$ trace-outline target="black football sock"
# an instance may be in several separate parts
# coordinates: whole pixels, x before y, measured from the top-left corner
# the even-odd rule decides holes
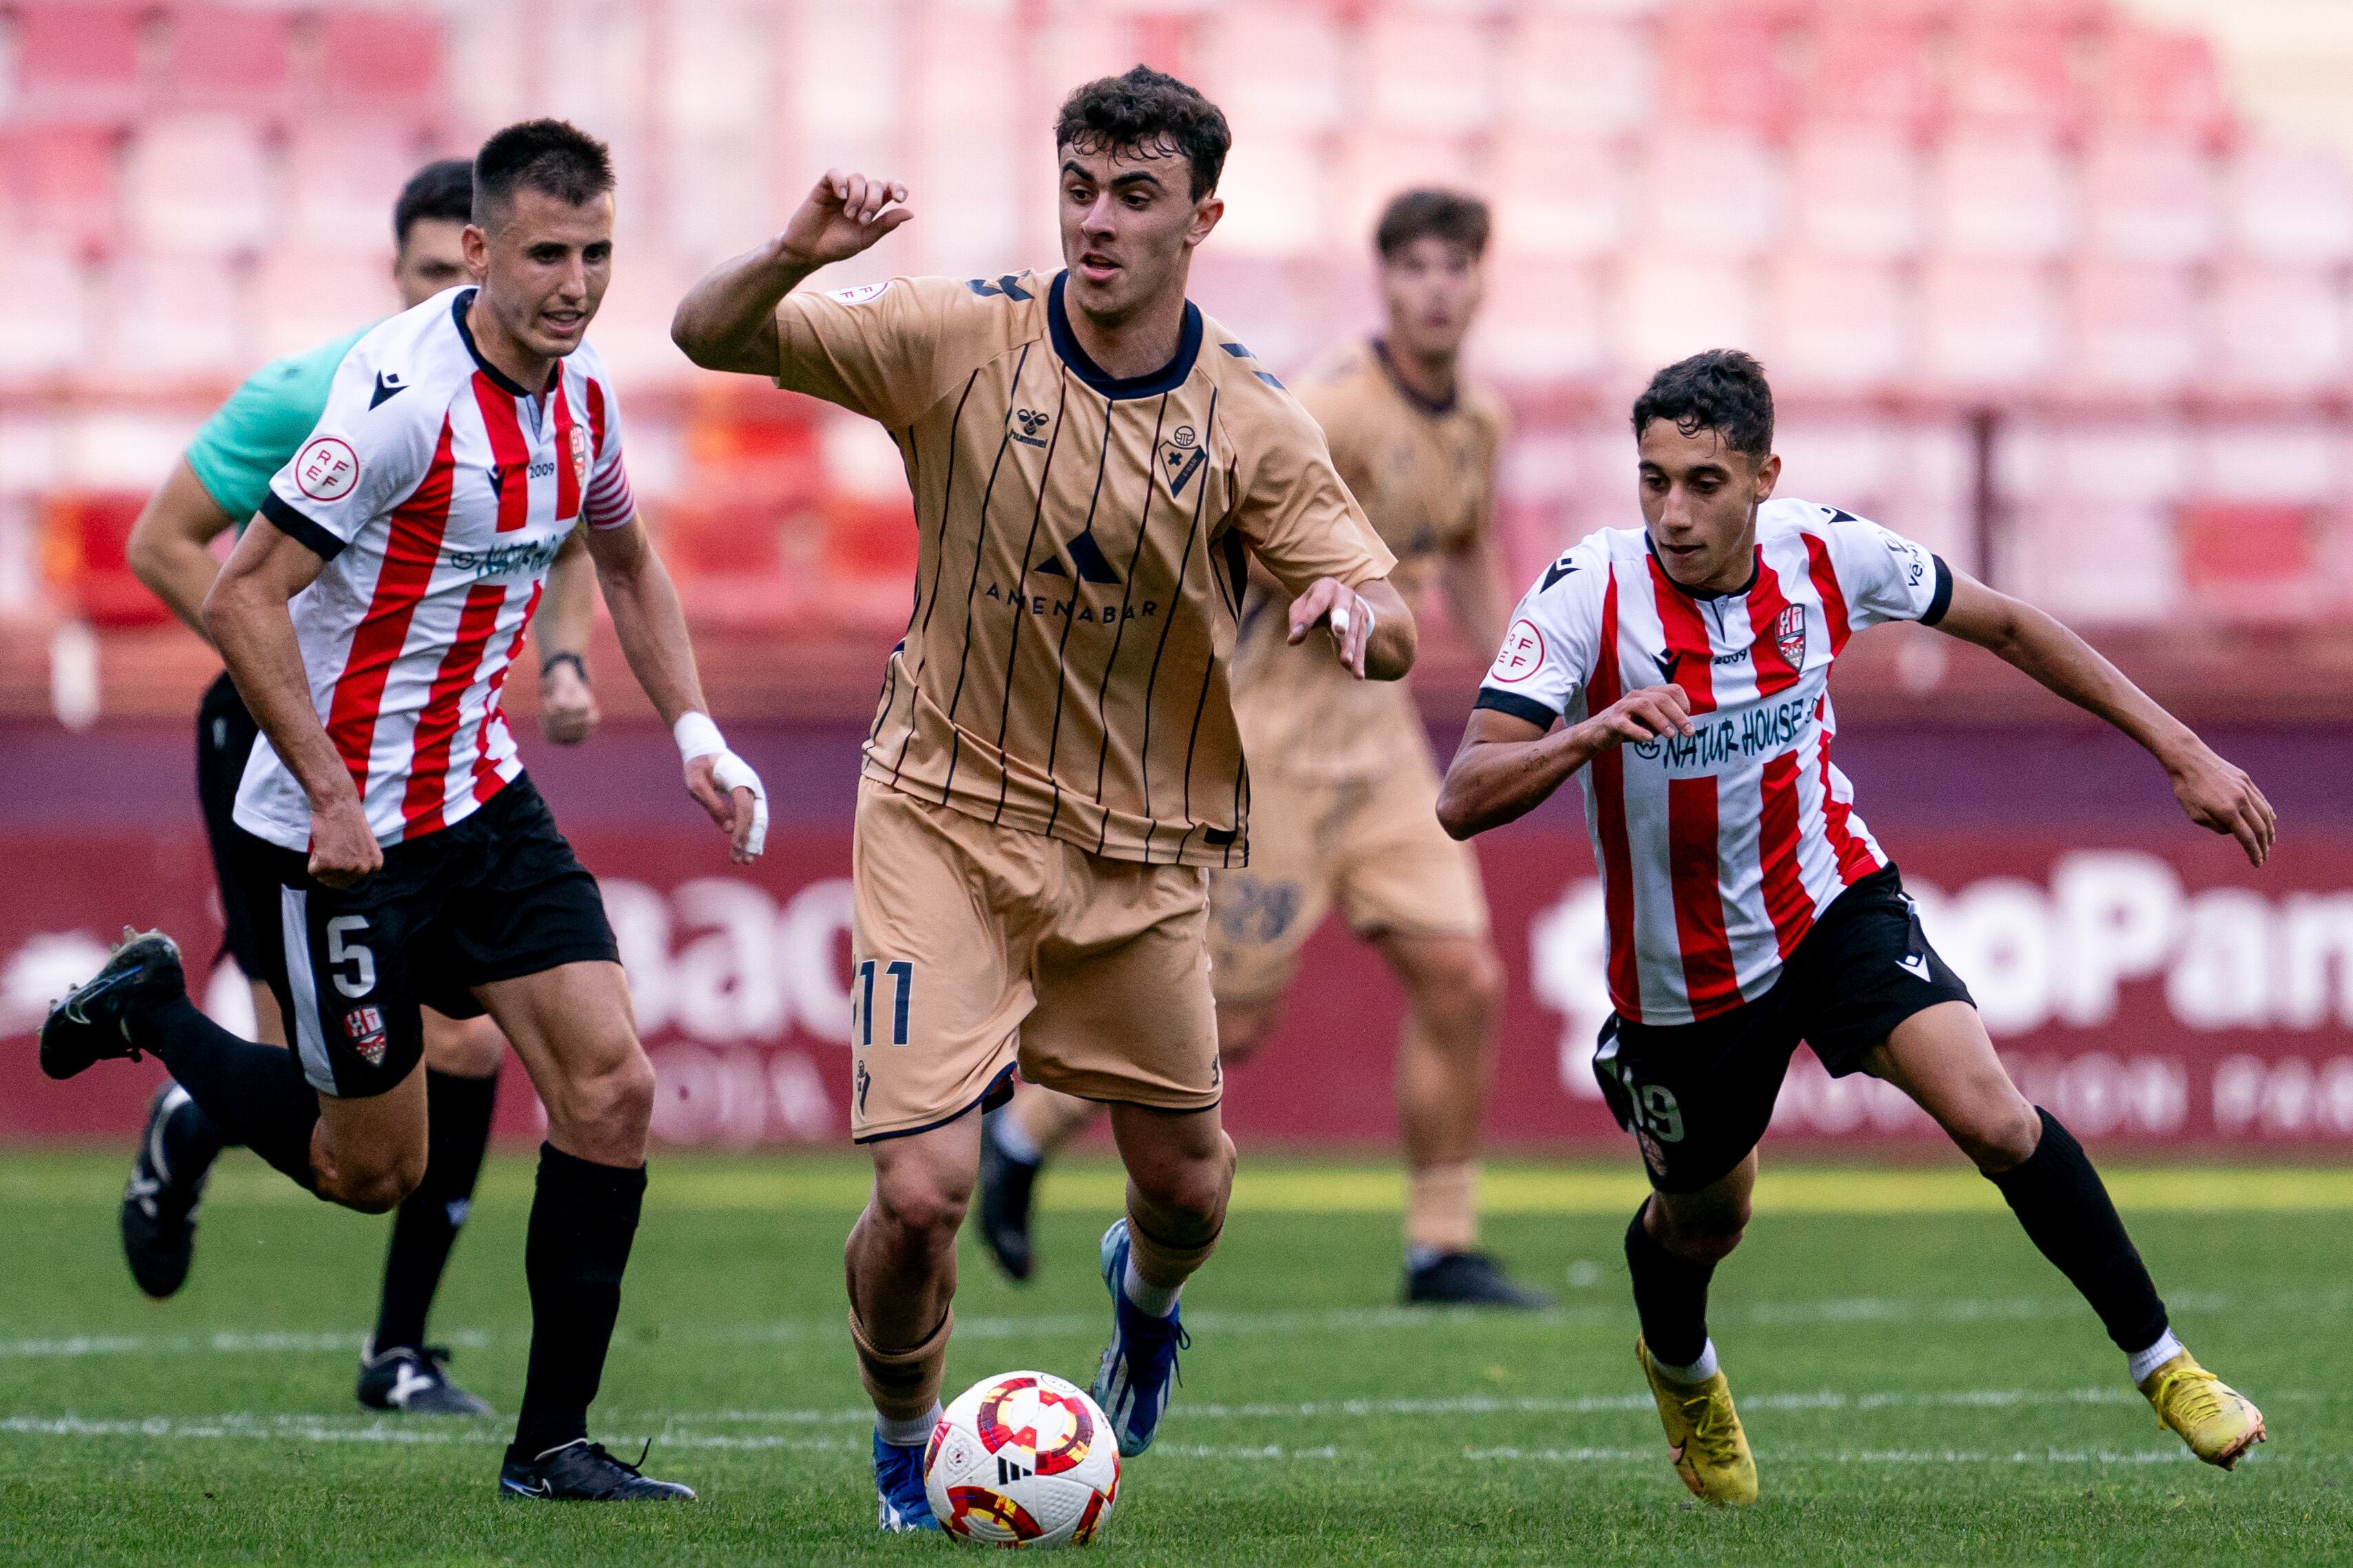
[[[2035,1152],[2013,1169],[1990,1176],[2038,1249],[2068,1278],[2099,1316],[2114,1342],[2129,1356],[2156,1342],[2168,1329],[2166,1309],[2100,1178],[2079,1143],[2048,1110],[2038,1108],[2043,1129]]]
[[[1705,1320],[1707,1292],[1715,1268],[1714,1263],[1693,1263],[1671,1254],[1651,1233],[1644,1223],[1647,1201],[1627,1228],[1625,1247],[1643,1340],[1653,1360],[1667,1366],[1689,1366],[1700,1362],[1708,1342]]]
[[[647,1179],[644,1167],[621,1168],[582,1160],[543,1143],[524,1260],[533,1318],[526,1384],[511,1458],[522,1461],[586,1436],[586,1412],[597,1391],[619,1303],[621,1281],[638,1224]]]
[[[142,1011],[131,1020],[133,1045],[158,1057],[212,1122],[226,1143],[243,1144],[306,1189],[316,1190],[311,1153],[312,1131],[321,1115],[316,1092],[301,1075],[291,1051],[243,1039],[216,1025],[184,996]]]
[[[185,1183],[209,1167],[219,1152],[232,1143],[192,1096],[164,1122],[163,1138],[164,1162],[175,1183]]]
[[[420,1184],[397,1211],[386,1258],[379,1318],[373,1344],[377,1353],[395,1348],[422,1349],[427,1314],[459,1230],[467,1216],[490,1135],[497,1086],[496,1071],[487,1078],[461,1077],[427,1068],[427,1091],[429,1134],[427,1163]]]

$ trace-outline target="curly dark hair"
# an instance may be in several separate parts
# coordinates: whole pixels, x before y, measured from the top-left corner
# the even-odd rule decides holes
[[[465,224],[471,221],[473,168],[470,160],[443,158],[422,166],[405,185],[396,201],[393,217],[396,243],[405,245],[411,226],[419,221],[437,220]]]
[[[1393,197],[1384,209],[1374,234],[1377,250],[1385,262],[1417,239],[1433,237],[1465,247],[1474,258],[1483,255],[1489,238],[1492,222],[1487,204],[1475,196],[1442,188],[1410,189]]]
[[[1686,436],[1712,428],[1725,446],[1760,461],[1771,452],[1775,421],[1773,399],[1763,366],[1754,357],[1738,350],[1715,350],[1697,354],[1660,370],[1632,406],[1632,426],[1639,441],[1651,419],[1669,419]]]
[[[1056,144],[1082,149],[1148,150],[1166,144],[1190,164],[1192,198],[1197,201],[1216,188],[1232,138],[1223,113],[1199,91],[1174,77],[1139,63],[1121,76],[1102,78],[1077,88],[1061,105],[1055,128]]]
[[[491,216],[511,205],[514,190],[524,185],[576,206],[611,191],[616,181],[607,145],[567,122],[549,118],[512,124],[485,141],[473,163],[473,217],[476,224],[489,228]]]

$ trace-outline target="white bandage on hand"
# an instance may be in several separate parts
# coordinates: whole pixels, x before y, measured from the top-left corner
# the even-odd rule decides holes
[[[691,710],[682,715],[673,726],[673,736],[687,763],[706,756],[713,757],[712,779],[720,790],[730,798],[736,788],[748,789],[754,797],[753,822],[744,850],[753,857],[763,853],[769,817],[765,789],[756,773],[741,758],[728,749],[720,730],[707,714]]]

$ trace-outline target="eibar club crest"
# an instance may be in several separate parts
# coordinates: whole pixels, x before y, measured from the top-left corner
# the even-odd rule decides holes
[[[1159,445],[1157,461],[1172,497],[1182,495],[1187,486],[1208,458],[1206,445],[1198,445],[1194,428],[1187,424],[1176,427],[1171,438]]]
[[[1793,670],[1802,667],[1807,648],[1806,613],[1803,605],[1789,605],[1780,610],[1776,626],[1776,645],[1782,658]]]

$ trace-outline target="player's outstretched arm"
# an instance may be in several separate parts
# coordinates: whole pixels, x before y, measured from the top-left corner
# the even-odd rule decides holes
[[[1437,805],[1437,817],[1449,835],[1458,841],[1524,816],[1600,753],[1630,742],[1639,743],[1671,734],[1693,735],[1686,692],[1677,684],[1637,689],[1601,712],[1577,724],[1550,731],[1515,715],[1484,708],[1472,710],[1461,745],[1447,769]]]
[[[1387,577],[1367,580],[1352,590],[1333,577],[1318,578],[1291,604],[1288,642],[1296,647],[1321,623],[1328,627],[1339,658],[1359,679],[1397,680],[1409,672],[1417,654],[1418,636],[1411,613]]]
[[[2263,866],[2276,837],[2275,813],[2248,773],[2223,759],[2070,629],[2050,615],[1956,572],[1951,601],[1936,629],[1987,648],[2058,695],[2112,723],[2149,751],[2166,769],[2178,799],[2193,822],[2237,839],[2253,865]]]
[[[584,662],[592,628],[596,589],[595,568],[587,554],[585,524],[566,536],[551,565],[546,591],[531,629],[540,665],[540,719],[543,734],[553,742],[569,745],[586,740],[601,717]]]
[[[325,560],[260,516],[250,525],[203,601],[203,620],[240,694],[277,752],[304,790],[312,821],[310,873],[330,888],[350,887],[382,867],[382,856],[354,781],[317,716],[288,603],[321,575]]]
[[[862,252],[912,218],[904,185],[859,174],[828,170],[781,231],[761,246],[714,268],[689,290],[673,314],[672,339],[691,362],[706,369],[769,375],[778,372],[779,344],[774,312],[784,297],[818,268]]]
[[[631,670],[681,747],[687,791],[731,838],[732,858],[748,864],[763,851],[768,815],[763,785],[751,768],[728,749],[708,713],[681,607],[672,581],[638,519],[590,531],[588,547],[619,643]]]
[[[135,521],[126,544],[127,563],[142,583],[159,596],[179,619],[209,642],[211,635],[205,623],[204,604],[220,567],[208,550],[212,541],[233,525],[234,521],[209,494],[185,458],[177,461]]]

